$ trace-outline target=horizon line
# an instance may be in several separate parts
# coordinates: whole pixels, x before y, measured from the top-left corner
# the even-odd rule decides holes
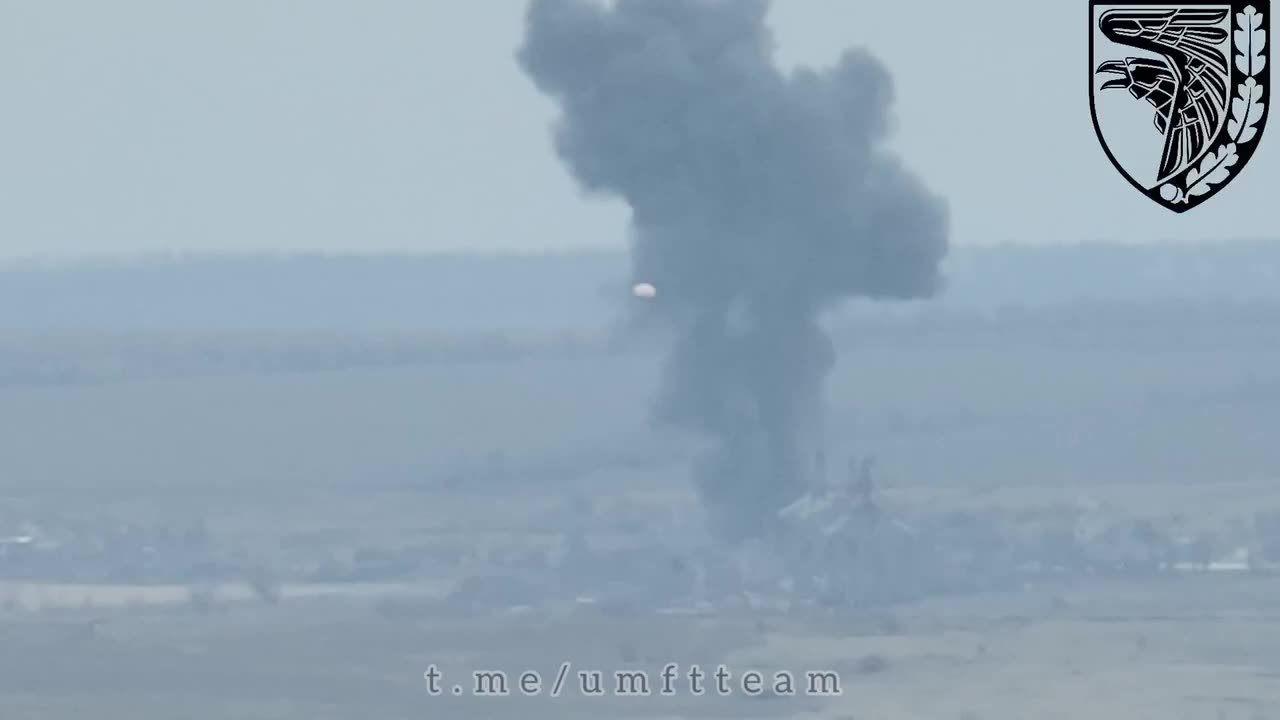
[[[282,249],[244,250],[147,250],[95,253],[0,256],[0,272],[15,271],[85,269],[121,269],[220,261],[279,261],[315,260],[330,261],[372,260],[461,260],[542,259],[628,256],[629,248],[594,245],[582,245],[552,248],[502,249],[383,250],[365,251],[356,250]],[[1000,250],[1055,250],[1089,248],[1138,249],[1171,249],[1188,250],[1280,244],[1280,238],[1251,238],[1241,237],[1197,240],[1135,241],[1109,240],[1084,240],[1072,242],[1032,242],[1007,240],[978,243],[952,244],[947,251]]]

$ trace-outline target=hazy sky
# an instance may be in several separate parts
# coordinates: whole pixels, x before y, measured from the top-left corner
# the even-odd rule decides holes
[[[512,59],[522,31],[522,0],[200,0],[0,0],[0,258],[163,251],[533,249],[623,244],[626,212],[615,203],[581,198],[551,151],[548,135],[553,106],[535,93]],[[892,67],[898,83],[900,128],[895,144],[928,183],[951,199],[957,242],[1117,240],[1143,241],[1279,235],[1275,205],[1265,201],[1280,184],[1280,140],[1267,135],[1249,166],[1231,187],[1188,215],[1176,216],[1142,197],[1115,172],[1097,144],[1087,105],[1087,6],[1084,0],[896,3],[843,0],[776,0],[773,15],[782,65],[829,63],[845,46],[867,45]]]

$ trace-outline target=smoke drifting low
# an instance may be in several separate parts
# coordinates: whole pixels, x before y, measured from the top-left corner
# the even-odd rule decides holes
[[[653,307],[678,331],[657,409],[659,419],[709,434],[715,445],[694,472],[711,516],[730,539],[768,533],[778,510],[805,492],[813,481],[823,382],[835,355],[818,321],[821,312],[846,297],[905,299],[932,295],[939,285],[939,266],[947,247],[947,207],[883,149],[894,87],[887,69],[864,51],[847,51],[832,68],[783,73],[774,66],[766,0],[617,0],[609,5],[583,0],[533,0],[528,13],[526,38],[517,58],[540,91],[555,99],[563,112],[554,135],[557,151],[584,190],[621,197],[632,211],[634,276],[659,288]]]

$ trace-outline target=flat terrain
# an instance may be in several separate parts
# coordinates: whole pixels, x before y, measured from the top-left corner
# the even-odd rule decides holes
[[[0,538],[47,534],[61,541],[77,577],[0,577],[0,717],[20,720],[226,718],[241,720],[444,718],[1017,718],[1280,719],[1280,580],[1266,574],[1198,573],[1142,579],[1075,575],[979,595],[953,595],[870,610],[766,610],[724,606],[709,614],[665,614],[660,606],[581,602],[541,560],[578,532],[596,549],[659,547],[677,554],[706,540],[676,532],[697,509],[686,471],[696,445],[650,426],[647,408],[662,371],[658,339],[595,351],[570,343],[480,358],[364,362],[357,351],[325,366],[324,343],[308,345],[292,368],[257,365],[253,343],[235,344],[234,362],[145,366],[147,338],[99,340],[129,373],[101,373],[103,354],[46,339],[21,346],[41,359],[79,357],[57,380],[0,386]],[[998,315],[840,329],[840,361],[829,377],[827,443],[833,457],[874,455],[888,506],[932,511],[1098,507],[1225,533],[1280,505],[1280,326],[1243,316],[1172,313],[1076,317],[1065,314]],[[564,661],[601,671],[724,662],[733,671],[834,669],[844,682],[841,697],[505,698],[430,697],[422,673],[434,662],[450,677],[481,668],[553,672]],[[236,567],[270,566],[283,576],[271,597],[234,580],[199,583],[143,561],[194,528],[189,553]],[[467,606],[440,599],[472,578],[514,568],[544,581],[538,600]],[[400,576],[356,579],[349,570],[437,554]],[[114,556],[152,580],[79,578]]]
[[[274,607],[230,605],[203,615],[189,609],[3,616],[0,680],[5,718],[284,718],[545,717],[725,718],[738,717],[997,718],[1280,718],[1280,620],[1272,603],[1280,583],[1267,578],[1196,578],[1175,579],[1165,584],[1087,583],[897,608],[886,614],[841,613],[785,616],[725,612],[710,618],[605,615],[589,608],[519,616],[393,615],[370,600],[291,600]],[[656,685],[665,662],[700,663],[711,673],[720,662],[739,674],[755,668],[771,678],[779,671],[835,670],[842,680],[840,697],[692,696],[682,675],[674,697],[583,697],[572,682],[561,696],[472,697],[473,669],[540,672],[548,684],[564,660],[611,675],[616,670],[644,670]],[[461,676],[466,690],[462,698],[429,696],[422,673],[438,664],[445,689]]]
[[[240,369],[184,374],[161,367],[117,381],[86,381],[0,386],[0,487],[9,490],[110,489],[279,492],[296,488],[423,487],[483,465],[496,453],[528,483],[557,493],[560,483],[619,465],[683,466],[690,449],[650,427],[649,408],[661,371],[660,338],[623,349],[541,345],[535,350],[436,360],[419,359],[324,369],[313,346],[295,362],[307,371],[255,368],[252,349],[240,348]],[[838,337],[839,361],[829,377],[827,443],[833,458],[848,452],[877,455],[887,479],[899,486],[987,488],[1006,486],[1099,487],[1120,484],[1212,484],[1275,479],[1280,465],[1280,445],[1269,439],[1280,422],[1280,323],[1247,316],[1170,312],[1152,315],[1035,313],[1025,316],[906,322],[899,326],[842,328]],[[93,345],[64,349],[49,340],[50,360],[35,342],[27,350],[46,365],[70,352],[94,367]],[[143,363],[152,356],[123,340],[101,344],[117,364]]]

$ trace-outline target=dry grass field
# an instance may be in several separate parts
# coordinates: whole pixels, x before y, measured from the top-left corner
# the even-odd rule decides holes
[[[311,552],[342,557],[352,548],[464,554],[468,561],[399,581],[317,582],[286,578],[268,603],[247,586],[0,579],[0,717],[22,720],[221,718],[264,720],[375,718],[826,718],[995,720],[1028,718],[1238,720],[1280,719],[1280,580],[1265,574],[1195,574],[1143,579],[1069,577],[984,594],[940,597],[871,610],[771,611],[726,606],[704,615],[663,614],[659,609],[556,602],[525,610],[459,608],[433,599],[529,550],[556,548],[572,522],[575,501],[594,509],[584,532],[595,547],[703,542],[666,532],[672,518],[695,508],[686,470],[693,445],[649,426],[647,405],[661,369],[658,354],[643,348],[601,354],[540,352],[479,362],[427,362],[292,372],[144,373],[116,380],[4,386],[0,395],[0,537],[31,524],[206,527],[230,557],[284,566]],[[830,378],[827,435],[832,455],[875,454],[887,504],[930,511],[1100,506],[1149,517],[1182,516],[1192,527],[1232,528],[1259,511],[1280,508],[1280,347],[1273,328],[1203,317],[1180,327],[1097,321],[1086,328],[1033,322],[841,335],[841,360]],[[656,674],[664,662],[724,664],[737,672],[833,668],[844,682],[840,697],[505,698],[430,697],[421,674],[434,662],[450,675],[483,668],[553,672],[561,660],[606,671],[640,666]]]

